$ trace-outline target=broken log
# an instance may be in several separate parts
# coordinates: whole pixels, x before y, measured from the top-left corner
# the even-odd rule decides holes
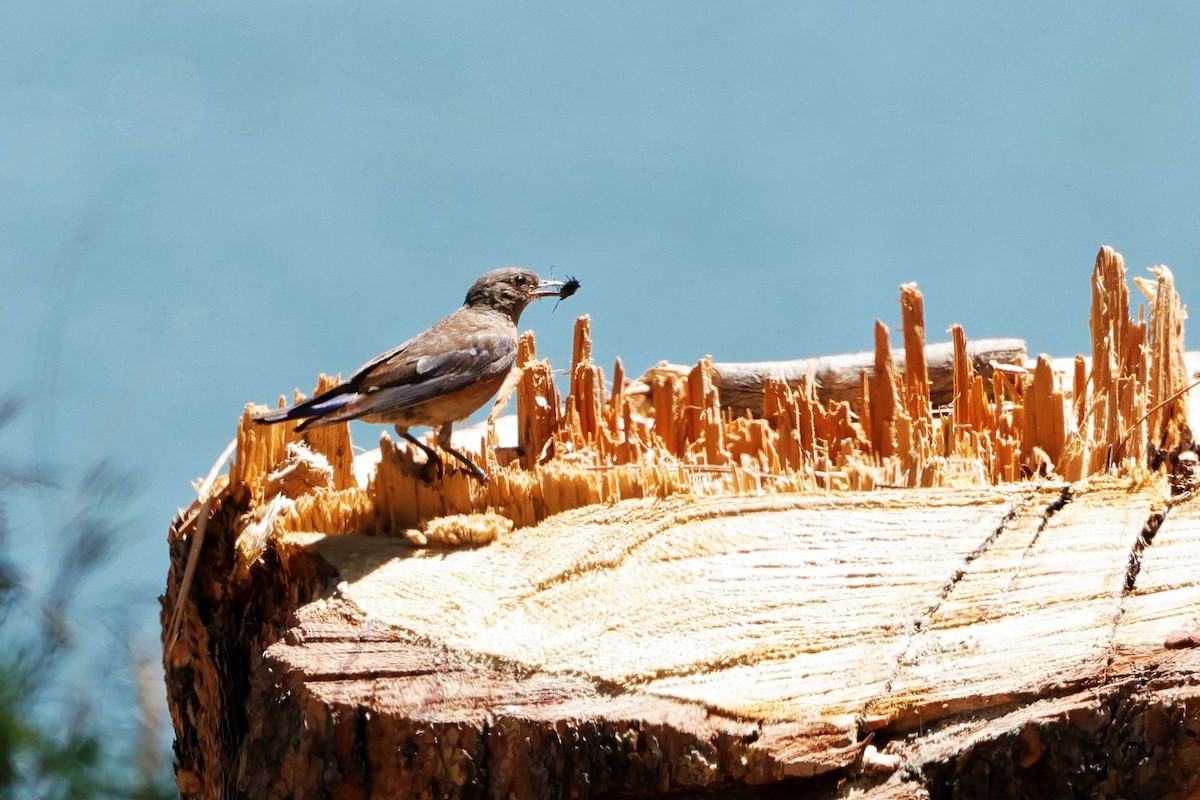
[[[515,446],[499,447],[492,431],[477,461],[494,476],[485,486],[454,470],[437,487],[422,482],[420,455],[384,437],[370,473],[357,480],[348,435],[341,426],[319,437],[242,420],[230,473],[204,482],[196,503],[171,526],[171,571],[163,600],[164,662],[176,742],[178,784],[183,797],[828,797],[1188,796],[1200,790],[1200,505],[1184,383],[1181,315],[1168,272],[1155,275],[1148,320],[1134,322],[1113,278],[1120,257],[1105,247],[1096,261],[1101,309],[1092,313],[1107,377],[1059,373],[1048,358],[979,376],[961,330],[954,331],[952,413],[933,414],[928,377],[901,372],[878,325],[875,366],[857,407],[817,397],[811,381],[766,380],[759,419],[723,410],[713,365],[704,360],[681,379],[666,375],[645,414],[636,409],[620,379],[606,396],[602,371],[591,362],[588,320],[579,321],[569,396],[561,399],[529,336],[523,338]],[[906,286],[905,347],[924,349],[920,294]]]
[[[874,351],[783,361],[739,362],[713,362],[714,383],[720,394],[722,407],[738,415],[748,412],[761,417],[765,384],[770,379],[780,380],[795,390],[807,380],[812,380],[817,397],[824,403],[861,400],[863,374],[871,381],[876,375]],[[995,365],[1024,365],[1027,356],[1025,340],[1014,338],[995,338],[969,341],[967,355],[974,372],[989,382]],[[931,382],[930,397],[935,406],[948,406],[953,395],[954,381],[954,346],[951,341],[926,345],[925,357]],[[639,380],[648,387],[656,383],[656,377],[666,370],[685,376],[691,367],[663,362],[650,369]],[[899,350],[894,355],[896,369],[902,373],[905,369],[905,351]]]

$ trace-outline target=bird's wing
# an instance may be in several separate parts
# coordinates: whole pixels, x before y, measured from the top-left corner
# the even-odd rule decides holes
[[[345,384],[360,393],[373,392],[392,387],[428,385],[431,397],[495,375],[510,368],[516,357],[517,347],[515,331],[497,330],[492,327],[474,327],[463,330],[444,331],[440,324],[362,366]]]
[[[363,367],[344,384],[344,389],[335,400],[336,406],[329,408],[313,426],[392,411],[416,405],[507,371],[514,363],[517,351],[516,336],[508,332],[475,330],[464,336],[450,337],[429,336],[431,331],[380,356]]]

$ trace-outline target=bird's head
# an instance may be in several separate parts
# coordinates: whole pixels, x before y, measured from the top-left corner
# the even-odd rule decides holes
[[[540,297],[562,297],[565,282],[555,280],[544,280],[531,271],[520,268],[511,267],[493,270],[478,278],[468,290],[465,301],[467,306],[490,308],[506,314],[516,323],[521,313],[529,302]]]

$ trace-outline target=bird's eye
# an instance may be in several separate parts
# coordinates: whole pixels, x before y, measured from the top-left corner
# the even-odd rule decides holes
[[[514,283],[519,286],[524,286],[526,282],[526,278],[522,275],[518,275],[514,277]]]

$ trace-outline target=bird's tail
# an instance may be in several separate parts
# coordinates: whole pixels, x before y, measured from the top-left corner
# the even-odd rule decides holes
[[[336,386],[334,390],[286,408],[275,410],[255,418],[255,422],[262,424],[270,424],[293,420],[304,420],[296,429],[301,430],[312,427],[318,427],[338,420],[324,418],[340,409],[358,395],[336,391],[341,388]]]

